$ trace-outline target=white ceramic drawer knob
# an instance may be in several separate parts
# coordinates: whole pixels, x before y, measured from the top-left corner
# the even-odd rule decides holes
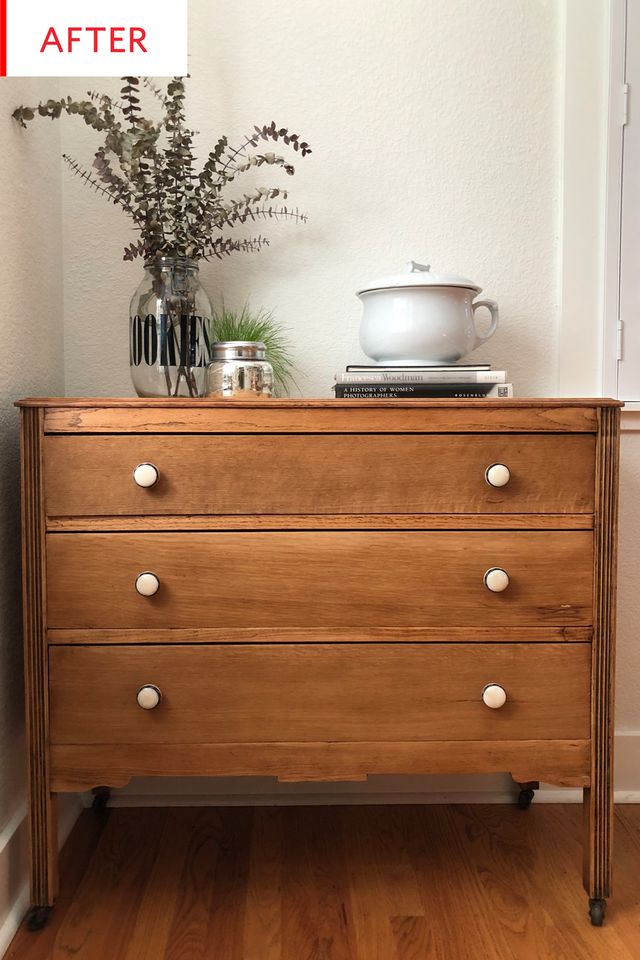
[[[138,486],[144,488],[149,488],[156,484],[159,478],[159,470],[155,465],[149,462],[142,462],[133,470],[133,479]]]
[[[484,582],[486,587],[492,592],[502,592],[509,586],[509,577],[505,570],[496,566],[486,571],[484,575]]]
[[[138,593],[142,596],[148,597],[154,595],[158,590],[160,586],[159,578],[153,572],[143,572],[136,577],[135,586]]]
[[[140,707],[145,710],[151,710],[158,706],[161,700],[162,696],[160,689],[156,686],[152,684],[146,684],[139,688],[137,695],[137,702]]]
[[[502,686],[493,683],[485,686],[482,693],[482,699],[485,705],[492,709],[499,709],[504,705],[507,699],[506,692]]]
[[[502,487],[508,484],[511,477],[510,470],[505,464],[499,463],[493,463],[485,470],[485,478],[487,483],[495,488]]]

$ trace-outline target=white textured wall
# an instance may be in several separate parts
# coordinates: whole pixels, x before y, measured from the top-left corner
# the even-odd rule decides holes
[[[12,402],[26,395],[58,393],[64,391],[63,360],[63,313],[59,131],[55,126],[40,126],[26,138],[9,116],[17,104],[51,94],[52,81],[2,80],[0,87],[0,217],[2,228],[0,339],[0,925],[24,878],[18,860],[24,853],[22,839],[12,845],[12,831],[3,829],[19,815],[25,802],[25,755],[23,733],[21,627],[20,609],[19,474],[18,417]]]
[[[473,277],[502,307],[502,330],[482,354],[510,370],[521,394],[544,394],[553,391],[557,304],[559,162],[560,4],[546,0],[409,0],[397,5],[384,0],[297,0],[244,0],[240,3],[191,0],[189,105],[192,124],[201,131],[202,154],[222,132],[237,137],[272,118],[305,136],[315,150],[286,181],[293,200],[310,213],[309,225],[264,225],[273,246],[258,255],[238,254],[225,262],[205,265],[202,272],[210,294],[236,304],[246,299],[273,308],[292,330],[305,395],[327,395],[335,369],[358,357],[359,302],[353,293],[364,281],[401,268],[409,257]],[[121,247],[131,236],[121,211],[108,206],[76,180],[64,178],[67,391],[72,394],[129,394],[127,330],[128,301],[139,279],[139,267],[120,263]],[[62,126],[66,151],[89,163],[95,135],[70,118]],[[63,86],[82,94],[88,82],[72,81]]]

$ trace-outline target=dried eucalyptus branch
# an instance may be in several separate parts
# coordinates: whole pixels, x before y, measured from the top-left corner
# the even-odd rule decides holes
[[[87,170],[83,168],[73,158],[63,153],[62,157],[64,161],[69,167],[74,175],[78,176],[98,193],[113,201],[114,204],[119,205],[128,210],[127,204],[119,197],[114,194],[108,188],[101,185]]]
[[[87,97],[93,102],[98,104],[102,110],[117,110],[122,113],[124,107],[124,103],[118,100],[114,100],[106,94],[102,94],[98,92],[89,90],[91,91],[87,91]]]
[[[138,120],[140,113],[139,82],[138,77],[125,77],[125,86],[122,88],[121,93],[124,104],[122,112],[128,119],[130,123],[129,132],[134,134],[137,132]]]
[[[184,78],[174,77],[163,92],[150,78],[124,77],[119,101],[95,91],[87,92],[88,100],[74,102],[70,97],[42,102],[35,107],[19,106],[12,115],[23,128],[38,116],[56,120],[63,114],[80,116],[86,125],[104,135],[104,141],[94,155],[92,173],[66,154],[63,158],[73,172],[104,198],[121,207],[130,216],[141,237],[124,248],[124,260],[160,257],[222,258],[238,251],[254,252],[269,244],[267,239],[261,236],[241,240],[222,236],[222,231],[250,221],[286,219],[306,223],[307,215],[271,200],[287,200],[287,191],[278,187],[260,187],[231,202],[223,198],[228,185],[250,170],[265,166],[281,168],[287,175],[294,175],[295,168],[285,157],[273,152],[256,152],[260,142],[281,142],[304,157],[312,152],[308,144],[286,128],[277,128],[275,122],[255,128],[252,134],[243,138],[238,146],[230,147],[227,137],[221,137],[197,173],[194,146],[195,131],[186,126]],[[155,122],[142,114],[142,86],[163,107],[163,117]]]
[[[269,240],[260,236],[256,238],[237,240],[230,238],[219,238],[214,241],[205,249],[204,255],[207,260],[213,256],[221,260],[224,255],[229,255],[234,251],[254,252],[258,251],[265,246],[269,246]]]
[[[158,87],[154,84],[150,78],[146,77],[142,77],[141,79],[144,86],[153,94],[155,98],[165,106],[166,104],[166,97]]]
[[[300,222],[307,222],[307,216],[296,209],[292,211],[285,206],[276,207],[268,206],[270,207],[262,206],[256,207],[249,204],[242,210],[235,213],[223,221],[225,225],[232,226],[237,222],[244,224],[247,220],[268,219],[279,220],[288,219]]]

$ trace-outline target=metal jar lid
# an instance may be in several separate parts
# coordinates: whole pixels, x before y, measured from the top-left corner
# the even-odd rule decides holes
[[[212,359],[217,360],[249,359],[256,360],[264,360],[266,355],[266,347],[263,342],[255,341],[220,341],[212,343]]]

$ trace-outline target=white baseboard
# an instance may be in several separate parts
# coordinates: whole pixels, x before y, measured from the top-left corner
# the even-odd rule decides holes
[[[148,807],[269,806],[288,806],[297,805],[314,806],[351,805],[426,804],[463,803],[476,802],[502,804],[512,802],[515,793],[482,792],[472,793],[398,792],[369,792],[365,794],[345,791],[328,793],[305,792],[298,795],[279,795],[272,793],[259,793],[191,794],[187,793],[133,794],[113,797],[109,805],[117,808]]]
[[[0,834],[0,958],[4,955],[29,907],[28,850],[26,803],[4,827]],[[72,829],[82,809],[80,798],[75,795],[64,795],[59,798],[58,835],[59,848],[63,845]]]
[[[363,804],[492,803],[512,803],[517,789],[508,776],[495,774],[483,776],[376,776],[363,783],[353,784],[282,784],[271,778],[150,778],[133,780],[127,787],[113,793],[110,805],[114,807],[159,806],[193,806]],[[619,732],[616,737],[615,798],[617,803],[640,803],[640,731]],[[582,801],[582,790],[565,789],[543,784],[536,796],[536,803],[576,803]]]
[[[205,795],[175,792],[167,793],[114,795],[108,805],[115,808],[150,807],[188,807],[227,806],[353,805],[454,804],[513,804],[518,790],[514,787],[510,792],[480,790],[476,791],[440,792],[425,791],[415,792],[370,792],[366,794],[353,792],[333,793],[318,793],[308,792],[295,796],[258,793],[224,794],[209,793]],[[540,790],[536,792],[536,804],[576,804],[582,802],[582,790],[556,788],[542,784]],[[615,804],[640,803],[640,791],[615,791]]]

